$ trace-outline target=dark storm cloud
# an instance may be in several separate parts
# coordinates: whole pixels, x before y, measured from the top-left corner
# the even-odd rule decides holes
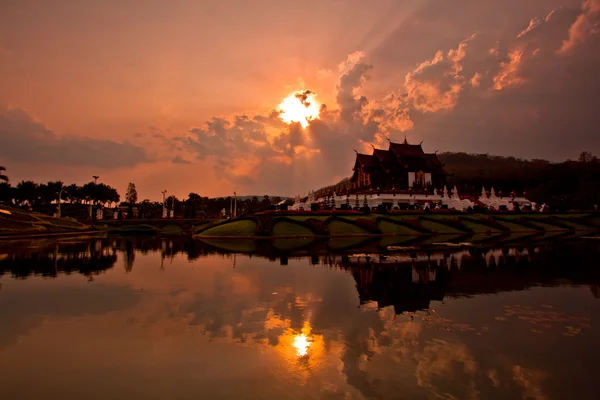
[[[47,164],[109,168],[130,167],[150,160],[142,148],[128,142],[120,142],[76,136],[59,136],[47,128],[41,123],[34,120],[26,111],[19,109],[12,109],[0,106],[0,158],[9,161],[34,164]]]
[[[452,59],[451,55],[462,51],[461,57],[456,63],[429,75],[429,80],[418,81],[411,87],[411,74],[407,75],[408,90],[425,93],[425,103],[437,106],[426,110],[417,103],[411,105],[423,114],[413,113],[416,134],[444,149],[485,152],[526,157],[544,157],[558,160],[575,157],[583,150],[600,151],[600,141],[597,131],[600,121],[595,105],[600,82],[597,72],[600,68],[600,40],[596,26],[600,16],[590,4],[578,10],[560,8],[544,16],[530,20],[514,38],[498,48],[487,48],[477,43],[489,42],[489,38],[475,36],[463,42],[455,49],[441,56],[445,60]],[[587,29],[579,27],[583,15],[588,22]],[[437,65],[434,61],[441,58],[436,55],[425,68]],[[428,86],[436,88],[452,88],[452,90],[427,90]],[[428,111],[438,111],[445,108],[451,111],[425,114]],[[454,87],[444,83],[449,79],[454,79]]]
[[[452,47],[465,38],[475,34],[487,33],[502,38],[523,29],[522,25],[536,16],[544,16],[558,7],[580,8],[581,0],[508,0],[500,1],[458,0],[441,2],[436,0],[425,0],[417,3],[413,1],[413,8],[407,15],[402,12],[403,17],[386,23],[396,27],[390,29],[390,33],[377,43],[367,43],[372,47],[369,52],[370,58],[378,69],[395,70],[404,73],[423,60],[430,57],[432,49],[442,49]]]

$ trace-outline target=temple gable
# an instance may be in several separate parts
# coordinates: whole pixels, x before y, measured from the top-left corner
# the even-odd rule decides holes
[[[435,153],[424,153],[421,144],[415,145],[409,144],[406,140],[402,143],[391,142],[387,150],[373,148],[373,155],[357,153],[351,180],[355,190],[380,190],[395,189],[399,190],[418,189],[424,189],[432,187],[442,187],[445,183],[447,174],[442,164]]]

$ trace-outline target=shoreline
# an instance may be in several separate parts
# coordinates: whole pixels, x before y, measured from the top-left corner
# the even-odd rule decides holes
[[[89,237],[106,236],[107,232],[98,230],[87,230],[85,231],[69,231],[57,232],[35,233],[22,233],[8,234],[4,233],[0,234],[0,241],[4,241],[26,239],[48,238],[73,237],[81,236],[85,237]]]

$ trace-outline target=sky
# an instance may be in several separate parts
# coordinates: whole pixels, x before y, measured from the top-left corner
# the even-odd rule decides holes
[[[99,174],[99,181],[117,188],[123,197],[129,181],[136,185],[140,199],[160,200],[163,190],[184,199],[191,191],[203,196],[264,195],[294,196],[338,181],[351,174],[356,151],[387,146],[387,139],[423,143],[424,151],[461,151],[553,160],[576,159],[582,150],[600,154],[600,114],[596,103],[600,87],[600,0],[379,0],[374,2],[331,0],[280,1],[88,0],[5,0],[0,3],[0,165],[5,166],[11,182],[60,180],[81,185]],[[280,103],[295,92],[308,90],[321,111],[306,126],[282,121]]]

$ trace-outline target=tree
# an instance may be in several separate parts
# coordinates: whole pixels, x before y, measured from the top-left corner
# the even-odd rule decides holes
[[[165,205],[168,211],[169,210],[175,210],[176,206],[179,202],[179,201],[176,196],[172,195],[166,198]]]
[[[264,195],[262,200],[261,202],[261,206],[262,208],[266,208],[270,206],[271,204],[271,203],[270,199],[268,195]]]
[[[196,193],[191,192],[188,196],[184,203],[185,211],[185,216],[193,218],[197,217],[200,210],[202,201],[202,197]]]
[[[132,205],[136,204],[138,197],[136,188],[134,183],[130,182],[127,189],[126,196],[126,201],[131,205]]]
[[[7,182],[9,181],[9,178],[2,172],[7,170],[6,169],[6,168],[2,166],[0,166],[0,181]]]
[[[32,181],[21,181],[16,188],[17,189],[16,196],[18,203],[22,204],[26,202],[30,205],[32,205],[38,201],[39,197],[39,185]]]
[[[593,161],[595,157],[589,152],[587,151],[583,151],[582,153],[581,151],[578,161],[581,162],[586,163],[591,162]]]
[[[97,199],[97,191],[96,187],[97,185],[92,182],[89,182],[84,185],[80,188],[79,193],[80,197],[89,203],[93,202],[92,201]]]
[[[69,202],[73,203],[81,199],[81,188],[75,184],[71,184],[65,188]]]
[[[11,185],[6,182],[0,182],[0,202],[9,203],[11,203],[13,199],[14,190],[15,189],[11,187]]]
[[[59,192],[63,189],[63,181],[50,181],[46,184],[39,184],[39,197],[42,204],[49,204],[57,200]]]

